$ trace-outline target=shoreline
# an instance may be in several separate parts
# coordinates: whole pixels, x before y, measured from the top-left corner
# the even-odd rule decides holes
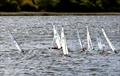
[[[94,15],[95,16],[102,16],[106,15],[104,16],[109,15],[107,16],[116,15],[120,15],[120,12],[95,12],[97,13],[93,12],[87,13],[88,12],[82,13],[84,12],[79,13],[75,12],[74,13],[72,12],[68,13],[70,12],[0,12],[0,16],[84,16],[85,15],[90,16]]]

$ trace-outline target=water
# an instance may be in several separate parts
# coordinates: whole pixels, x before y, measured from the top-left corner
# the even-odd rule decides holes
[[[56,17],[48,16],[50,17],[44,16],[1,16],[0,19],[0,76],[120,76],[120,53],[116,54],[103,55],[94,53],[90,54],[81,53],[80,50],[80,46],[77,37],[76,31],[79,30],[79,34],[80,34],[83,45],[83,47],[87,47],[86,38],[86,25],[90,27],[89,29],[94,48],[97,48],[96,43],[97,45],[96,34],[97,31],[102,32],[99,30],[102,26],[104,28],[108,36],[118,52],[119,52],[120,48],[120,20],[120,16],[60,16]],[[59,34],[61,30],[61,26],[65,27],[64,28],[68,46],[69,50],[69,56],[64,56],[62,52],[62,50],[49,49],[49,47],[53,47],[52,44],[53,36],[52,25],[50,24],[55,24],[56,28],[57,27]],[[17,49],[9,34],[8,34],[5,29],[8,28],[18,43],[21,48],[24,52],[25,53],[20,53]],[[101,33],[101,39],[102,37],[104,43],[106,46],[105,50],[111,50]]]

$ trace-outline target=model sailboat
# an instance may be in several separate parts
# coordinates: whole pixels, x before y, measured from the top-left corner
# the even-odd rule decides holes
[[[97,41],[99,50],[101,51],[102,50],[103,52],[104,48],[104,43],[103,45],[102,41],[100,37],[97,37]]]
[[[64,33],[64,28],[62,26],[61,35],[61,43],[64,56],[65,55],[69,54],[68,53],[68,49],[66,39]]]
[[[104,36],[107,41],[107,42],[112,50],[114,53],[115,51],[115,49],[111,42],[106,34],[104,29],[102,27],[102,32]]]
[[[61,40],[59,35],[55,27],[56,26],[53,26],[53,30],[54,36],[53,40],[56,44],[57,45],[57,49],[60,49],[61,47]]]
[[[88,51],[89,51],[93,49],[93,47],[90,35],[89,30],[87,25],[86,29],[87,27],[87,42],[88,48],[87,46]]]
[[[83,47],[81,39],[79,33],[78,29],[77,31],[77,35],[80,46],[81,49],[83,49]]]
[[[15,45],[20,52],[22,52],[22,50],[13,36],[9,30],[7,30],[9,34]]]

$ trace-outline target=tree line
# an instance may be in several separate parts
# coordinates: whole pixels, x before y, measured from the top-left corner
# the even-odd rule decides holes
[[[27,11],[42,12],[120,12],[120,0],[0,0],[0,11],[11,12]]]

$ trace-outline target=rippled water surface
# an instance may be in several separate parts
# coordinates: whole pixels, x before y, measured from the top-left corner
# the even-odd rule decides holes
[[[120,52],[119,54],[120,48],[120,16],[57,16],[53,17],[47,16],[1,16],[0,19],[0,76],[120,76]],[[98,52],[93,50],[91,54],[87,53],[82,53],[81,54],[79,45],[76,31],[77,29],[79,30],[83,45],[85,47],[87,46],[86,39],[86,25],[87,27],[88,25],[94,48],[98,48],[97,45],[96,37],[100,31],[100,34],[101,32],[101,27],[103,27],[114,46],[118,52],[118,54],[114,54],[102,55],[95,52]],[[53,37],[52,24],[56,26],[59,34],[61,30],[61,26],[63,26],[65,30],[65,35],[66,37],[69,50],[69,54],[68,56],[64,56],[61,50],[50,49],[48,48],[53,47]],[[8,29],[12,34],[19,45],[24,52],[25,53],[21,53],[16,47],[14,43],[9,34]],[[101,37],[105,45],[106,45],[105,50],[111,50],[102,34],[99,35],[101,36]]]

